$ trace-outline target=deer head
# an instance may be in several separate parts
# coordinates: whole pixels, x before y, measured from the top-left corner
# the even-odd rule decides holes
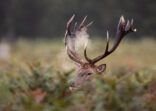
[[[70,88],[72,89],[82,85],[84,82],[90,79],[91,75],[95,73],[100,74],[104,72],[106,68],[106,64],[96,65],[97,62],[103,59],[109,55],[116,50],[124,36],[131,32],[136,32],[136,29],[134,29],[133,24],[133,19],[130,21],[125,21],[124,17],[122,16],[121,15],[117,28],[117,30],[114,44],[111,49],[110,47],[109,49],[109,35],[107,30],[107,39],[105,51],[100,55],[99,56],[92,59],[90,59],[87,55],[87,45],[85,46],[84,51],[84,55],[85,59],[81,58],[77,52],[76,53],[75,46],[75,42],[79,36],[79,34],[84,32],[87,33],[87,28],[94,22],[91,22],[86,25],[84,25],[84,23],[87,17],[84,18],[80,24],[81,25],[77,25],[77,23],[74,24],[76,25],[72,25],[73,20],[75,16],[74,14],[69,20],[67,23],[65,37],[64,36],[65,41],[65,45],[67,52],[68,55],[70,59],[74,61],[78,66],[78,69],[76,78],[72,84],[71,84]]]

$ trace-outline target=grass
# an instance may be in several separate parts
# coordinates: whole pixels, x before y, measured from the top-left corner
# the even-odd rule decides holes
[[[145,39],[136,41],[126,40],[122,41],[118,49],[111,55],[107,58],[98,63],[107,63],[107,69],[102,75],[98,75],[94,74],[93,80],[87,82],[80,88],[71,93],[68,89],[69,82],[75,74],[75,67],[73,62],[67,57],[64,46],[62,41],[34,41],[36,42],[21,40],[11,46],[11,52],[9,57],[5,60],[0,60],[0,111],[68,111],[135,111],[156,111],[156,93],[155,86],[156,76],[156,53],[155,49],[156,45],[156,40]],[[92,44],[88,51],[90,58],[94,57],[102,53],[105,47],[104,40],[97,40],[91,42]],[[79,52],[82,54],[82,51]]]

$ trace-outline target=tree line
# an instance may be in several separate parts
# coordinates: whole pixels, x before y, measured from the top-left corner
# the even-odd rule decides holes
[[[106,29],[110,30],[110,32],[114,33],[116,28],[117,23],[121,15],[124,15],[127,20],[133,18],[135,25],[138,30],[138,32],[136,35],[140,37],[147,36],[155,37],[156,33],[155,28],[156,30],[156,16],[153,15],[156,13],[156,0],[0,0],[0,37],[26,37],[28,38],[47,37],[51,38],[63,36],[65,30],[65,26],[67,21],[72,14],[76,14],[76,20],[81,21],[85,15],[88,15],[88,22],[93,20],[94,22],[93,26],[90,28],[92,35],[99,36],[104,36],[106,33]]]

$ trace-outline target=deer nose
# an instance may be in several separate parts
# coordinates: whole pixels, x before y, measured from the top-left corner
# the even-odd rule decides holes
[[[69,90],[72,91],[75,89],[75,83],[73,82],[71,82],[69,86]]]
[[[75,83],[73,82],[71,82],[70,85],[70,87],[75,87]]]

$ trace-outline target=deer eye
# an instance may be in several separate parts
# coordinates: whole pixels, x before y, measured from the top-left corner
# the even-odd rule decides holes
[[[88,76],[92,74],[93,73],[87,73]]]

